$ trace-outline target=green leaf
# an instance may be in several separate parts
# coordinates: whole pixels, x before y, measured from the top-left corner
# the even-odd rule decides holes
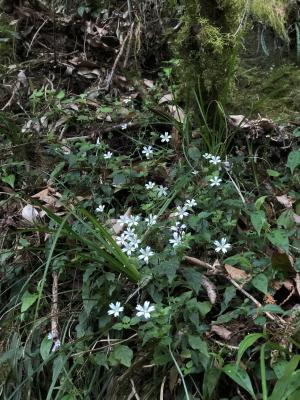
[[[292,133],[295,137],[300,137],[300,128],[296,128]]]
[[[109,106],[105,107],[100,107],[99,110],[100,112],[105,113],[109,113],[113,112],[113,108],[112,107],[108,107]]]
[[[295,169],[300,165],[300,151],[298,150],[296,150],[291,152],[290,151],[287,162],[287,167],[289,167],[293,175]]]
[[[1,177],[2,181],[6,183],[12,187],[13,189],[14,187],[15,179],[15,175],[11,174],[9,175],[8,175]]]
[[[277,378],[280,379],[284,374],[285,368],[287,367],[288,361],[286,360],[279,360],[279,361],[272,365],[272,367]]]
[[[27,311],[36,301],[38,298],[39,297],[37,293],[31,294],[30,292],[26,291],[23,295],[21,299],[21,313],[23,313]]]
[[[254,334],[249,334],[240,342],[239,347],[237,358],[237,366],[240,362],[242,357],[249,347],[251,347],[258,339],[263,338],[264,338],[264,334],[260,333],[252,333]]]
[[[208,367],[210,358],[208,350],[207,343],[204,341],[198,336],[192,335],[188,335],[188,341],[190,345],[193,350],[197,350],[201,355],[200,359],[202,364],[205,369]]]
[[[211,398],[214,391],[218,384],[220,376],[221,376],[221,370],[217,368],[212,367],[212,368],[207,369],[204,374],[203,383],[203,396],[205,400],[209,400]]]
[[[261,230],[264,225],[266,221],[266,216],[264,211],[262,210],[258,210],[256,211],[251,213],[250,216],[251,222],[253,226],[257,232],[260,237]]]
[[[189,335],[188,338],[189,343],[192,349],[197,350],[203,350],[207,352],[207,346],[206,342],[202,340],[199,336],[191,335]]]
[[[41,343],[40,348],[40,352],[41,356],[44,361],[49,357],[50,352],[53,342],[53,341],[46,336],[45,336]]]
[[[265,201],[265,199],[268,197],[266,196],[262,196],[260,197],[256,200],[255,205],[256,210],[260,210],[261,207]]]
[[[60,173],[63,169],[65,165],[65,163],[63,160],[62,162],[58,163],[55,167],[50,176],[50,179],[54,180]]]
[[[277,171],[271,169],[267,169],[267,171],[268,175],[272,177],[276,177],[280,176],[280,173]]]
[[[282,212],[277,221],[277,225],[280,226],[284,227],[286,229],[291,229],[295,226],[294,215],[293,211],[291,210],[284,210],[286,211]]]
[[[256,275],[252,280],[251,282],[254,287],[263,293],[266,294],[268,293],[268,279],[265,274],[261,274],[263,273]]]
[[[159,264],[155,268],[155,273],[159,275],[159,276],[163,276],[163,275],[167,276],[169,284],[170,282],[171,284],[176,275],[176,273],[180,265],[179,259],[176,257],[172,257],[168,259]]]
[[[300,360],[300,355],[295,355],[289,362],[285,368],[283,376],[277,381],[273,390],[270,400],[284,400],[296,390],[300,387],[300,371],[299,369],[295,372]]]
[[[198,295],[199,291],[202,286],[202,274],[194,269],[195,268],[188,268],[183,270],[183,275],[187,282],[190,288]]]
[[[130,367],[133,356],[133,351],[127,346],[123,345],[119,345],[114,348],[114,349],[112,353],[111,352],[110,360],[115,366],[116,362],[121,364],[127,367]]]
[[[57,99],[62,100],[65,96],[65,94],[64,90],[60,90],[62,91],[58,91],[60,92],[56,95]]]
[[[117,186],[125,184],[127,181],[127,180],[126,176],[122,173],[116,172],[118,173],[113,174],[113,185],[117,185]]]
[[[285,312],[279,305],[273,304],[268,304],[263,306],[258,309],[259,312],[269,312],[279,314],[284,314]]]
[[[289,246],[289,240],[287,234],[284,230],[278,229],[276,229],[271,232],[272,233],[267,234],[267,237],[270,242],[275,246],[287,252],[288,252]]]
[[[223,367],[223,371],[235,382],[250,394],[254,400],[256,400],[256,398],[252,385],[250,378],[246,371],[239,367],[233,364],[228,364]]]
[[[201,158],[201,153],[199,149],[197,147],[193,146],[188,149],[188,154],[189,156],[193,161],[198,162]]]

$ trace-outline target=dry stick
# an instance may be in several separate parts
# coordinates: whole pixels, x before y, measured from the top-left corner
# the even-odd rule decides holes
[[[160,390],[160,400],[164,400],[164,388],[166,379],[166,375],[163,379]]]
[[[52,288],[52,295],[51,316],[51,331],[52,339],[56,339],[59,337],[58,322],[58,313],[59,315],[58,306],[58,276],[57,272],[54,271],[52,275],[53,279]]]
[[[136,390],[133,379],[130,379],[130,380],[132,387],[132,392],[136,399],[136,400],[140,400],[140,398]]]
[[[29,46],[26,54],[26,58],[28,57],[29,53],[34,42],[38,34],[45,24],[47,23],[48,19],[45,19],[44,21],[37,30],[32,39]]]
[[[123,65],[124,68],[127,68],[127,66],[130,54],[131,46],[132,45],[133,33],[134,23],[131,24],[129,35],[130,33],[128,45],[127,47],[125,59]]]
[[[263,305],[244,289],[234,280],[226,274],[222,274],[226,279],[242,293],[254,303],[259,309]],[[192,264],[200,266],[216,271],[216,269],[211,265],[205,262],[193,257],[186,256],[182,259],[189,262]],[[264,311],[265,315],[270,319],[273,321],[280,322],[285,325],[286,325],[286,321],[280,317],[279,316],[275,316],[272,314],[268,312]]]
[[[117,66],[120,59],[123,53],[125,46],[126,43],[130,34],[130,32],[128,32],[122,44],[117,56],[115,60],[111,71],[107,79],[106,86],[105,84],[104,90],[107,91],[108,91],[112,82],[113,77]]]

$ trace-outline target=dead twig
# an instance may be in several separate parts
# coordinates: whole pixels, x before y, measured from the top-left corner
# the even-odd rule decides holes
[[[129,37],[130,33],[130,31],[129,31],[126,36],[123,42],[115,60],[111,71],[106,81],[106,83],[103,89],[101,90],[107,91],[105,92],[109,91],[115,72],[117,66],[122,55],[124,51],[125,45]]]
[[[258,308],[262,308],[262,304],[257,300],[249,293],[244,289],[233,279],[229,276],[223,272],[222,273],[219,269],[218,273],[224,277],[237,289],[245,296],[251,300]],[[204,267],[210,270],[214,271],[218,270],[215,267],[205,262],[194,257],[193,257],[186,256],[182,259],[189,262],[192,264]],[[264,311],[264,314],[270,319],[275,322],[282,323],[280,324],[286,325],[286,321],[282,318],[280,316],[274,315],[270,312]]]
[[[48,19],[45,19],[38,29],[37,30],[34,35],[30,43],[26,54],[26,58],[28,57],[29,53],[34,42],[36,38],[40,31],[48,21]]]
[[[58,316],[59,312],[58,307],[58,276],[57,272],[54,271],[52,275],[53,279],[52,288],[52,294],[51,315],[51,335],[53,340],[57,339],[59,337],[59,333],[58,326],[59,326],[58,321]]]

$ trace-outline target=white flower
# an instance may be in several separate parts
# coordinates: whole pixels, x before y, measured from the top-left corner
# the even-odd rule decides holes
[[[149,227],[150,226],[154,225],[158,222],[157,221],[158,216],[156,215],[150,214],[145,220],[145,221]]]
[[[123,123],[125,124],[121,124],[121,129],[123,130],[127,129],[128,125],[127,123]]]
[[[173,239],[169,239],[169,243],[173,245],[174,248],[182,244],[182,237],[178,232],[174,232],[173,235]]]
[[[101,213],[104,211],[105,207],[105,205],[100,204],[96,209],[95,211]]]
[[[122,251],[126,253],[129,256],[131,256],[133,252],[134,253],[136,249],[136,244],[131,241],[129,242],[125,242],[123,246]]]
[[[96,146],[99,147],[101,145],[100,138],[98,137],[96,142]]]
[[[150,257],[154,255],[154,252],[152,251],[150,246],[148,246],[144,249],[140,249],[140,256],[139,254],[138,259],[144,260],[147,265],[149,261],[149,257]]]
[[[177,206],[177,210],[174,214],[174,215],[179,217],[179,219],[183,219],[184,217],[189,215],[189,214],[187,210],[186,206],[180,207],[182,206]]]
[[[120,302],[116,302],[115,304],[111,303],[109,305],[110,308],[107,313],[109,314],[107,315],[113,315],[114,317],[118,317],[121,312],[123,312],[124,308],[121,304]]]
[[[116,243],[120,246],[124,246],[126,244],[127,240],[127,238],[123,236],[123,234],[120,236],[116,237]]]
[[[131,102],[131,99],[129,98],[125,98],[123,101],[124,104],[127,104]]]
[[[127,215],[123,215],[116,221],[122,226],[128,224],[129,217]]]
[[[139,216],[135,216],[131,215],[133,216],[129,216],[127,220],[127,223],[129,227],[136,226],[137,226],[140,219],[140,217]]]
[[[160,135],[161,141],[162,142],[169,142],[172,136],[167,132],[164,132],[166,133]]]
[[[141,242],[141,240],[136,237],[131,238],[127,239],[129,240],[129,243],[128,243],[131,247],[132,248],[135,250],[138,249],[139,245]]]
[[[149,319],[150,317],[150,313],[154,311],[155,309],[155,307],[150,305],[150,303],[149,301],[145,301],[143,306],[141,305],[137,305],[136,308],[137,311],[136,316],[140,317],[144,317],[145,319]]]
[[[132,238],[136,238],[137,236],[134,230],[134,228],[130,227],[128,227],[122,234],[126,239],[130,240]]]
[[[197,175],[199,174],[199,171],[195,170],[194,171],[193,169],[192,174],[196,176]]]
[[[149,190],[153,189],[156,185],[154,182],[150,181],[149,182],[145,184],[145,188],[148,190]]]
[[[113,155],[113,153],[109,151],[103,154],[104,159],[110,159]]]
[[[219,156],[211,156],[209,162],[210,163],[214,165],[216,165],[222,162],[221,161],[221,160]]]
[[[186,225],[185,224],[181,224],[181,223],[177,221],[175,225],[170,227],[171,231],[180,232],[182,236],[184,233],[184,229],[186,229]]]
[[[210,185],[211,187],[216,186],[220,186],[220,184],[222,181],[221,179],[216,176],[214,176],[214,177],[210,179],[210,183],[211,181]]]
[[[52,340],[53,338],[52,334],[50,331],[47,336],[48,340]]]
[[[210,155],[212,154],[206,153],[202,155],[204,156],[203,157],[206,159],[209,159],[214,156]]]
[[[144,146],[142,152],[144,155],[145,153],[146,158],[149,159],[153,157],[153,150],[152,146]]]
[[[156,188],[158,197],[162,197],[167,196],[167,188],[162,185],[160,185]]]
[[[186,208],[194,208],[192,207],[197,206],[197,201],[196,203],[195,199],[190,199],[192,200],[187,200],[184,205]]]
[[[61,345],[61,343],[60,339],[56,339],[54,342],[54,344],[51,350],[52,353],[56,351]]]
[[[222,238],[221,241],[214,241],[215,249],[216,252],[220,252],[220,251],[224,253],[225,254],[231,247],[232,246],[228,243],[226,238]]]

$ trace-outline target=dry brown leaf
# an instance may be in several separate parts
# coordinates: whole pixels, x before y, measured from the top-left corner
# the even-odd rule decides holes
[[[173,105],[168,105],[168,108],[173,118],[178,122],[183,123],[185,115],[183,109],[177,106]]]
[[[287,208],[292,208],[293,204],[295,201],[295,200],[285,194],[284,195],[278,196],[276,196],[276,198],[280,204],[281,204]]]
[[[158,103],[161,104],[170,103],[168,102],[173,102],[174,100],[173,95],[170,93],[166,93],[168,94],[163,95],[161,99],[160,99]]]
[[[246,272],[242,270],[232,266],[228,264],[225,264],[224,267],[227,272],[231,278],[238,282],[243,282],[247,281],[250,277]]]
[[[149,88],[153,88],[154,87],[154,83],[153,81],[148,79],[144,79],[143,82],[145,86]]]
[[[217,289],[214,283],[210,281],[207,277],[203,275],[202,278],[202,284],[206,291],[209,299],[212,305],[213,305],[216,303],[217,297]]]
[[[293,217],[294,221],[296,224],[300,224],[300,216],[295,213],[293,213]]]
[[[53,188],[49,187],[47,187],[47,188],[31,196],[33,199],[37,199],[55,208],[59,208],[62,206],[61,205],[58,200],[53,194],[57,195],[57,194]]]
[[[248,123],[248,119],[243,115],[229,115],[229,123],[234,127],[245,128],[249,128],[250,126]]]
[[[211,332],[216,333],[218,336],[227,341],[230,340],[231,336],[232,336],[232,332],[225,328],[225,327],[217,325],[212,325],[211,330]]]
[[[119,235],[124,229],[124,225],[119,223],[118,220],[112,220],[110,221],[114,224],[113,225],[112,227],[116,235]],[[127,217],[131,216],[131,207],[129,207],[125,213],[124,216],[128,216]]]

